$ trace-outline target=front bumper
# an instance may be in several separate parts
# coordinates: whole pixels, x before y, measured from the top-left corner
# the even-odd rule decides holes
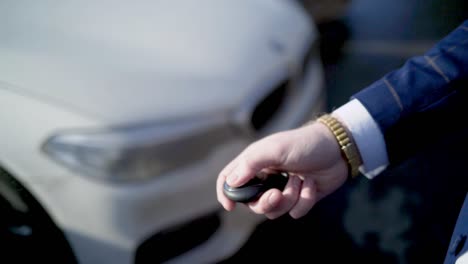
[[[67,205],[66,218],[62,221],[64,231],[80,263],[134,263],[136,258],[141,263],[143,255],[145,261],[167,259],[174,256],[173,262],[207,263],[222,259],[236,252],[248,238],[255,227],[264,218],[241,209],[231,213],[221,211],[215,192],[215,177],[225,163],[236,153],[246,146],[247,142],[240,140],[225,145],[207,159],[188,168],[160,177],[154,181],[132,185],[113,186],[89,181],[87,179],[71,175],[69,177],[78,178],[70,189],[61,194],[63,206]],[[207,225],[212,223],[215,227],[189,234],[198,237],[187,237],[185,241],[196,241],[183,248],[184,240],[179,241],[179,250],[169,254],[166,248],[156,248],[151,245],[151,238],[167,239],[165,243],[169,244],[177,234],[177,230],[190,229],[191,225],[199,228]],[[144,252],[143,246],[151,248],[152,256]],[[72,203],[75,208],[69,208]],[[176,235],[167,235],[172,232]]]

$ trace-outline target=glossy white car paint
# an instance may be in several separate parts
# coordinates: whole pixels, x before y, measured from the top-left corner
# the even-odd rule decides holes
[[[295,84],[297,89],[290,95],[278,115],[264,130],[255,135],[249,123],[249,118],[256,104],[282,80],[296,74],[311,43],[317,41],[317,34],[305,12],[291,1],[252,0],[227,1],[181,1],[177,0],[129,2],[123,1],[78,1],[72,2],[11,0],[0,2],[0,16],[5,23],[0,23],[0,120],[0,164],[30,191],[64,233],[80,263],[133,263],[136,249],[145,239],[161,230],[220,209],[222,223],[220,229],[203,244],[172,260],[183,263],[212,263],[234,254],[245,242],[255,227],[263,218],[241,209],[230,213],[222,212],[215,195],[215,180],[221,168],[255,138],[280,130],[296,127],[324,107],[323,75],[319,56],[311,57],[307,72]],[[214,116],[221,126],[232,128],[232,136],[212,148],[210,154],[195,162],[145,181],[119,184],[92,179],[65,167],[53,160],[42,151],[43,144],[53,135],[66,131],[105,129],[111,131],[116,127],[128,126],[137,129],[140,124],[156,124],[169,120],[181,120]]]
[[[186,115],[189,108],[194,112],[217,111],[237,107],[253,89],[258,89],[260,78],[271,79],[272,70],[287,67],[288,60],[299,56],[309,35],[307,22],[288,1],[214,1],[145,1],[130,4],[126,1],[77,1],[58,3],[54,1],[34,2],[20,0],[0,2],[1,17],[8,22],[0,26],[6,34],[2,34],[1,65],[2,81],[13,84],[26,92],[38,95],[109,124],[155,120],[162,118],[173,118]],[[273,51],[270,45],[281,45],[284,49],[284,54]],[[196,96],[198,100],[184,100]]]

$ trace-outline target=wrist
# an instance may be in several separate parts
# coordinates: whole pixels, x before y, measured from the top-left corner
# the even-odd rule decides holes
[[[384,137],[378,124],[373,117],[359,100],[353,98],[352,100],[336,109],[330,114],[339,119],[350,132],[360,154],[362,160],[362,164],[360,167],[360,171],[367,179],[372,179],[383,171],[388,166],[389,162],[387,153],[387,149]]]
[[[362,158],[361,160],[360,154],[354,141],[352,135],[345,125],[340,120],[333,116],[326,114],[321,116],[317,120],[317,122],[322,123],[332,133],[328,133],[334,137],[334,139],[338,145],[343,158],[346,162],[348,166],[349,173],[351,176],[353,178],[359,175],[359,168],[362,163]]]

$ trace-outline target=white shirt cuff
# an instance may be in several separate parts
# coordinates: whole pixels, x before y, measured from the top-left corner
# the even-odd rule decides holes
[[[354,140],[360,153],[363,163],[359,169],[361,173],[365,175],[368,179],[372,179],[383,171],[389,164],[385,141],[382,133],[378,125],[360,101],[356,99],[353,99],[337,109],[333,111],[332,115],[336,117],[343,122],[351,133]]]

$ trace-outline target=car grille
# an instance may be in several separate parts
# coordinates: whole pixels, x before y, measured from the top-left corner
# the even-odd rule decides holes
[[[287,99],[293,94],[301,91],[296,90],[296,84],[302,81],[308,71],[309,64],[313,59],[315,57],[320,58],[320,55],[318,51],[318,41],[313,41],[304,53],[302,59],[296,71],[291,71],[289,78],[281,82],[268,94],[260,101],[254,109],[250,120],[252,128],[257,132],[262,131],[267,125],[273,121],[275,117],[286,103]]]
[[[251,117],[251,124],[253,128],[257,131],[261,130],[274,118],[276,113],[279,111],[285,100],[287,93],[288,89],[290,86],[290,80],[286,80],[282,82],[257,105],[254,110]]]

